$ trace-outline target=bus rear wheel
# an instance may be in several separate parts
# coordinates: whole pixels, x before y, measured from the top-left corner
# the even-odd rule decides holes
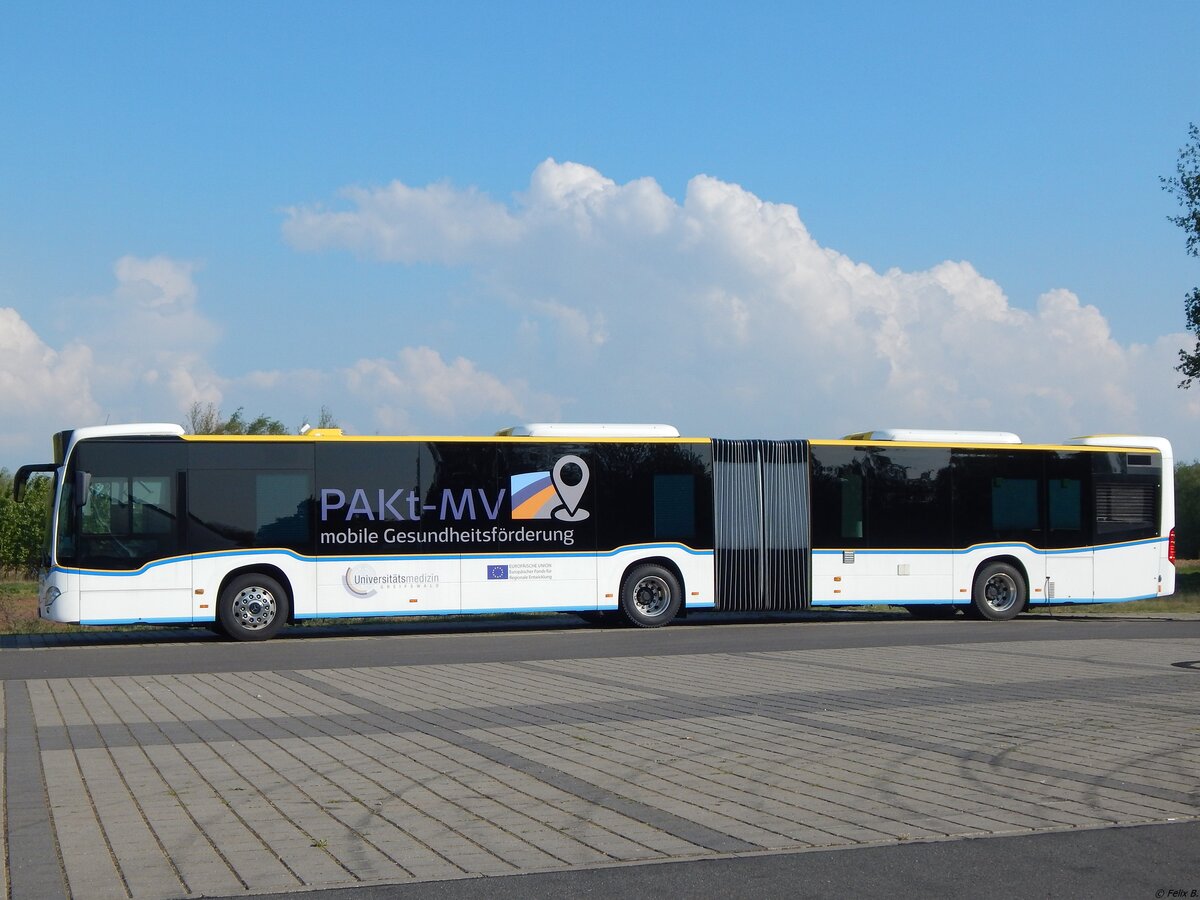
[[[988,620],[999,621],[1012,619],[1022,611],[1026,605],[1027,591],[1022,574],[1010,564],[998,562],[986,566],[977,574],[972,592],[973,608],[977,616]]]
[[[263,641],[275,636],[287,621],[290,603],[288,595],[282,586],[273,578],[255,572],[236,577],[230,581],[221,594],[218,610],[220,624],[231,638],[241,641]]]
[[[682,605],[682,589],[675,575],[660,565],[645,564],[636,567],[628,574],[623,584],[621,594],[621,611],[629,622],[639,627],[660,627],[672,622]]]

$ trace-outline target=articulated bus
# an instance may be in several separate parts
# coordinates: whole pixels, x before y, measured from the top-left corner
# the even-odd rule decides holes
[[[93,625],[160,623],[209,625],[238,640],[267,640],[289,622],[327,618],[559,611],[654,628],[695,610],[772,611],[878,604],[905,606],[915,615],[968,614],[1001,621],[1038,605],[1132,601],[1174,591],[1173,459],[1166,439],[1125,435],[1075,438],[1056,445],[1030,445],[1009,433],[896,430],[859,433],[840,440],[732,440],[682,437],[670,426],[532,424],[481,437],[351,437],[333,429],[264,437],[190,435],[174,424],[84,427],[54,435],[54,462],[22,467],[14,481],[18,498],[31,475],[42,472],[54,479],[38,611],[45,620]]]

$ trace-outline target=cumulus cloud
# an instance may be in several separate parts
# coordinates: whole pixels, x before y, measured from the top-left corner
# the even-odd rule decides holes
[[[701,174],[691,180],[681,203],[669,197],[652,178],[619,184],[586,165],[549,159],[535,169],[528,189],[506,205],[443,184],[421,189],[400,185],[347,191],[354,208],[333,212],[315,206],[292,209],[284,226],[289,240],[302,249],[343,248],[384,261],[466,264],[476,277],[482,302],[498,300],[514,309],[513,339],[531,350],[523,375],[532,385],[572,385],[576,396],[568,415],[673,420],[700,432],[823,435],[893,425],[1023,430],[1033,439],[1050,440],[1085,431],[1175,431],[1200,447],[1196,406],[1175,399],[1173,362],[1184,335],[1166,335],[1151,347],[1120,342],[1101,311],[1066,289],[1048,289],[1032,310],[1014,307],[998,284],[964,261],[947,261],[924,271],[876,270],[816,241],[793,205],[768,202],[734,184]]]
[[[447,360],[437,351],[427,346],[402,348],[394,359],[363,359],[335,374],[349,394],[371,404],[374,420],[382,426],[401,433],[412,428],[417,420],[455,426],[471,423],[484,430],[494,430],[497,416],[510,416],[515,422],[535,411],[557,415],[557,402],[550,396],[532,391],[524,381],[506,382],[462,356]]]
[[[93,353],[85,346],[73,341],[58,351],[44,343],[14,308],[0,308],[0,413],[5,423],[5,432],[0,437],[0,446],[23,445],[28,431],[35,430],[39,438],[37,446],[48,447],[47,441],[55,426],[46,427],[49,419],[59,423],[57,427],[66,427],[65,422],[94,420],[99,408],[93,397],[90,373]]]
[[[97,382],[104,385],[109,399],[108,414],[123,419],[147,415],[140,411],[148,407],[159,409],[159,417],[198,401],[220,403],[224,378],[214,370],[208,358],[221,336],[221,328],[201,310],[194,275],[200,267],[194,262],[159,256],[145,258],[128,255],[116,260],[112,269],[116,282],[111,294],[94,301],[78,312],[95,355],[93,374]]]
[[[238,403],[254,413],[284,416],[316,415],[322,405],[332,406],[350,433],[402,433],[436,426],[446,431],[495,430],[498,416],[506,425],[531,415],[550,419],[559,416],[560,404],[550,393],[532,390],[521,378],[502,378],[462,355],[446,356],[428,346],[401,347],[389,358],[364,358],[326,368],[285,368],[241,370],[222,368],[216,361],[221,330],[201,308],[195,263],[160,256],[147,259],[126,255],[113,264],[114,285],[108,293],[74,302],[70,318],[81,335],[57,350],[44,342],[15,309],[0,309],[0,412],[10,427],[0,444],[10,466],[40,456],[49,434],[59,429],[109,421],[184,421],[192,403]]]
[[[119,284],[114,295],[122,300],[145,309],[181,311],[192,307],[196,299],[197,291],[192,275],[196,265],[161,256],[145,259],[127,255],[117,260],[112,268]]]
[[[455,263],[469,259],[481,249],[506,244],[518,238],[519,226],[504,206],[493,202],[474,190],[457,190],[445,182],[415,189],[398,182],[373,191],[350,187],[342,193],[354,209],[338,212],[314,208],[295,207],[287,209],[283,233],[297,248],[311,250],[330,246],[350,249],[365,256],[389,261]]]
[[[374,310],[341,307],[349,325],[368,333],[413,335],[406,346],[353,350],[344,358],[288,358],[286,346],[248,370],[221,358],[223,329],[203,307],[197,263],[163,256],[119,258],[108,291],[71,309],[74,331],[52,346],[11,309],[0,311],[0,411],[30,426],[40,443],[52,429],[105,420],[182,418],[192,401],[242,404],[254,414],[313,416],[325,404],[351,433],[485,433],[520,420],[668,421],[689,433],[731,436],[831,436],[878,427],[932,427],[1016,430],[1028,440],[1057,440],[1083,432],[1164,432],[1187,459],[1200,454],[1200,391],[1178,392],[1173,364],[1188,335],[1172,334],[1143,345],[1122,340],[1099,309],[1068,289],[1050,285],[1032,308],[1013,306],[1001,286],[966,261],[946,261],[921,271],[879,271],[817,241],[792,205],[764,200],[735,184],[700,174],[677,201],[649,177],[620,184],[585,165],[547,160],[534,170],[527,189],[504,202],[448,184],[347,189],[333,205],[293,206],[282,224],[288,242],[304,251],[342,250],[383,262],[459,266],[469,277],[453,287],[454,321],[429,302]]]

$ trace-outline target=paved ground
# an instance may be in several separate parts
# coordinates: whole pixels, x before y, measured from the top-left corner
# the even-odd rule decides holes
[[[161,898],[287,891],[316,887],[409,882],[843,846],[885,846],[921,840],[1200,820],[1200,648],[1195,640],[1141,638],[774,651],[507,662],[294,669],[242,673],[22,679],[3,682],[6,846],[5,892],[14,897]]]

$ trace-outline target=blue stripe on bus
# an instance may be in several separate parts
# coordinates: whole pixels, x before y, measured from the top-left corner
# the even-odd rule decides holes
[[[883,598],[871,599],[813,599],[811,606],[888,605],[893,606],[955,605],[970,606],[972,601],[959,598],[912,599]],[[1036,607],[1066,605],[1096,605],[1110,603],[1121,603],[1158,598],[1160,593],[1124,597],[1102,598],[1067,598],[1057,599],[1031,598],[1030,604]]]
[[[932,549],[888,548],[879,549],[871,548],[812,549],[813,555],[833,555],[840,556],[847,552],[861,555],[964,555],[981,551],[991,551],[1001,549],[1018,549],[1045,556],[1090,552],[1102,552],[1119,550],[1131,547],[1155,544],[1167,545],[1168,538],[1153,538],[1116,544],[1098,545],[1070,548],[1040,549],[1024,542],[1008,542],[973,545],[964,549],[936,548]]]
[[[202,623],[209,620],[196,620],[191,617],[145,617],[141,618],[81,619],[78,624],[83,625],[119,625],[142,624],[194,624],[198,622]]]
[[[306,556],[287,549],[244,549],[208,552],[167,558],[150,562],[135,570],[114,571],[73,568],[56,565],[52,567],[51,572],[106,577],[130,577],[140,575],[156,567],[198,560],[245,556],[284,556],[306,563],[322,562],[387,561],[449,561],[457,559],[529,559],[552,558],[611,558],[624,553],[639,551],[673,549],[695,556],[713,556],[714,550],[698,550],[679,543],[652,543],[650,544],[628,545],[609,551],[551,551],[531,553],[409,554],[385,554],[350,556]]]
[[[398,617],[435,616],[451,615],[545,613],[610,612],[619,611],[619,606],[583,607],[576,605],[549,607],[536,606],[530,607],[498,607],[430,610],[426,609],[377,610],[361,611],[350,610],[328,613],[298,614],[294,616],[296,620]],[[686,604],[689,609],[711,608],[715,606],[713,602],[701,603],[690,603]]]

